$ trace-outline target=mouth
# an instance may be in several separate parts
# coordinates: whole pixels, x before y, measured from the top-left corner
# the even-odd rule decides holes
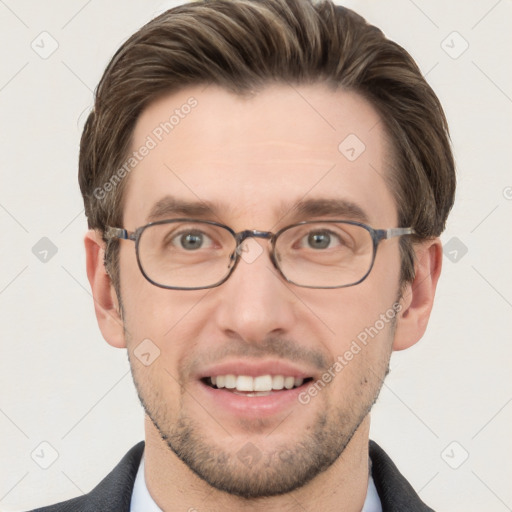
[[[313,380],[311,376],[306,378],[280,374],[275,375],[267,374],[255,376],[230,374],[220,375],[205,377],[200,380],[209,387],[218,390],[223,390],[241,396],[251,397],[266,396],[296,389],[306,385]]]
[[[196,396],[199,401],[203,396],[205,405],[211,405],[213,411],[218,411],[222,416],[223,420],[229,421],[229,418],[261,420],[266,417],[270,421],[282,421],[282,416],[298,405],[303,409],[299,401],[299,397],[316,377],[318,369],[307,365],[298,365],[290,361],[275,359],[256,359],[242,358],[226,360],[204,368],[196,374],[197,392]]]

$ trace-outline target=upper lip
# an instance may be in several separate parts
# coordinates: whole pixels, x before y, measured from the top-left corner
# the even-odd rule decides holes
[[[209,377],[215,377],[221,375],[243,375],[255,377],[265,375],[277,375],[292,376],[296,378],[308,378],[313,376],[313,372],[303,367],[299,367],[287,361],[279,360],[258,360],[258,361],[243,359],[231,360],[209,366],[201,370],[198,374],[198,379],[203,379]]]

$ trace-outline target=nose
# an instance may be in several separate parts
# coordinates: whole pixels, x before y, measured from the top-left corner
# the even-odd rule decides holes
[[[297,299],[290,289],[293,285],[288,284],[273,265],[269,256],[269,241],[260,239],[248,238],[242,243],[239,261],[230,278],[216,289],[216,296],[215,319],[217,326],[225,336],[231,337],[236,336],[247,342],[257,343],[271,336],[284,335],[290,331],[297,321],[296,308]]]

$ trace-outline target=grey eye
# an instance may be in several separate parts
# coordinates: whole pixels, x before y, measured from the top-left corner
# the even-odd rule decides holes
[[[310,247],[314,249],[324,249],[329,247],[331,242],[331,235],[326,232],[314,232],[309,234],[307,238],[307,242]]]
[[[189,234],[184,234],[180,236],[179,242],[182,247],[187,250],[192,250],[196,249],[201,248],[204,240],[204,235],[201,233],[187,233]]]

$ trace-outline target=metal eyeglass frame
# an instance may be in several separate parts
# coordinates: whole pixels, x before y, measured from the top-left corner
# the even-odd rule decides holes
[[[322,220],[304,221],[287,226],[274,233],[268,231],[250,230],[245,230],[237,233],[228,226],[214,221],[185,218],[155,221],[140,227],[131,232],[123,228],[106,227],[105,234],[106,240],[115,238],[134,241],[138,266],[142,274],[151,284],[164,289],[185,290],[194,290],[214,288],[220,286],[231,276],[239,261],[242,252],[241,245],[247,238],[260,238],[270,240],[271,249],[269,255],[273,265],[285,281],[300,287],[318,289],[331,289],[355,286],[365,280],[372,270],[375,260],[378,246],[381,241],[404,235],[412,235],[416,233],[412,227],[402,228],[376,229],[360,222],[345,220]],[[198,223],[207,224],[225,229],[234,237],[236,244],[235,252],[230,256],[233,263],[227,275],[219,281],[211,285],[198,287],[179,287],[163,285],[152,280],[146,273],[141,263],[139,255],[139,243],[142,233],[148,228],[155,225],[178,223],[176,222]],[[353,225],[362,227],[370,233],[373,243],[373,253],[371,263],[367,271],[362,278],[353,283],[339,286],[317,286],[303,285],[296,283],[285,276],[278,264],[275,255],[275,244],[278,237],[284,232],[297,226],[316,223],[332,223]]]

